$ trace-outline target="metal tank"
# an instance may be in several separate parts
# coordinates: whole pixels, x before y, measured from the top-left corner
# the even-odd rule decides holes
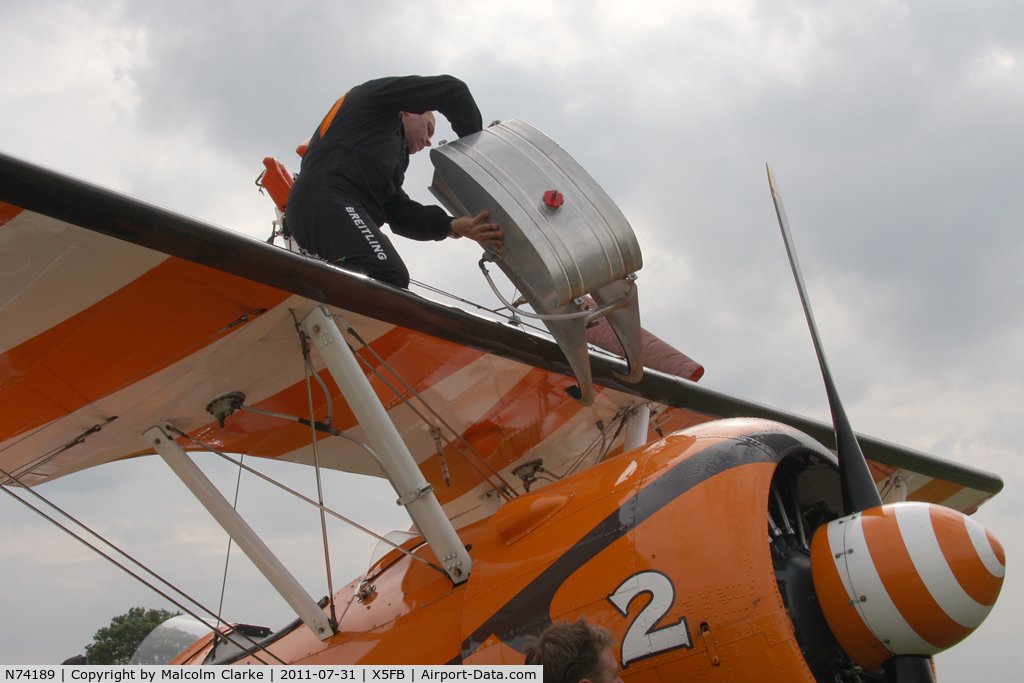
[[[642,267],[641,250],[628,221],[608,195],[575,160],[547,136],[523,121],[511,120],[430,150],[435,172],[430,190],[453,215],[472,216],[486,210],[505,233],[503,248],[485,247],[484,261],[494,262],[521,292],[561,346],[579,382],[579,390],[569,392],[584,405],[590,405],[594,396],[585,331],[586,323],[605,315],[622,344],[629,368],[623,379],[636,383],[642,376],[639,309],[634,273]],[[587,312],[582,297],[590,294],[598,307]]]

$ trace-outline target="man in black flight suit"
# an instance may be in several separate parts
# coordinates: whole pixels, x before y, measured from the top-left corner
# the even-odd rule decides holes
[[[329,262],[406,289],[409,284],[409,272],[381,227],[385,222],[395,234],[422,241],[466,236],[482,244],[501,246],[503,234],[496,224],[487,222],[489,213],[453,219],[439,206],[424,206],[409,198],[402,187],[410,156],[428,146],[434,131],[434,110],[443,114],[460,137],[482,130],[482,116],[466,84],[450,76],[421,77],[408,76],[376,79],[350,89],[331,109],[311,138],[298,177],[290,191],[287,204],[288,229],[299,245]]]

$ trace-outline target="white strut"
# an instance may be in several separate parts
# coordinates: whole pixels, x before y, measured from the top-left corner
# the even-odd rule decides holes
[[[295,612],[321,641],[330,638],[334,633],[327,616],[266,545],[174,440],[172,426],[167,422],[146,430],[141,439],[153,447],[176,474],[238,545]]]
[[[650,416],[650,403],[645,402],[632,410],[627,419],[624,437],[624,453],[640,447],[646,445],[648,435]]]
[[[322,305],[311,311],[299,325],[313,343],[364,431],[382,466],[399,495],[398,503],[404,506],[425,540],[430,544],[445,571],[456,585],[467,581],[472,567],[472,560],[438,502],[430,484],[426,480],[361,368],[354,354],[333,319]]]

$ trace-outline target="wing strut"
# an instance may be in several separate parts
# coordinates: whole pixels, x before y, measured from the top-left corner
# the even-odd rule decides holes
[[[165,422],[146,431],[142,437],[143,441],[152,446],[195,496],[226,531],[296,613],[321,641],[330,638],[334,633],[327,616],[265,544],[174,440],[175,430],[171,424]]]
[[[453,583],[458,584],[468,579],[473,562],[458,536],[391,419],[360,367],[354,354],[331,316],[323,306],[317,306],[301,321],[300,327],[313,343],[364,431],[381,464],[399,496],[397,503],[404,505],[423,537],[430,545]]]
[[[624,439],[624,452],[646,445],[649,431],[650,413],[650,402],[644,402],[632,409],[627,417]]]

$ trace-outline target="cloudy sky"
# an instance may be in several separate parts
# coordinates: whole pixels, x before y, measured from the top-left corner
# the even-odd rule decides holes
[[[1024,611],[1024,587],[1016,580],[1024,478],[1018,443],[1024,399],[1024,270],[1024,5],[1006,0],[854,1],[572,1],[236,1],[0,0],[0,150],[260,238],[268,236],[273,204],[252,186],[266,155],[297,171],[296,148],[345,89],[379,75],[452,73],[470,84],[486,120],[521,118],[550,135],[586,167],[629,217],[645,252],[640,281],[644,325],[706,365],[709,386],[825,419],[825,398],[776,223],[763,168],[770,161],[781,188],[834,374],[855,429],[1002,475],[1007,487],[976,516],[1004,542],[1011,567],[1001,600],[979,632],[937,661],[944,680],[1009,680],[1020,644],[1016,616]],[[3,498],[0,502],[0,572],[5,590],[0,628],[0,663],[49,663],[79,653],[96,629],[133,605],[162,606],[166,603]],[[157,460],[107,466],[40,488],[211,604],[219,598],[225,539]],[[316,513],[261,515],[258,484],[245,480],[239,505],[279,554],[305,557],[299,577],[318,596],[326,593]],[[397,239],[414,278],[486,302],[473,244],[420,244]],[[279,626],[292,617],[239,559],[225,603],[231,619]],[[363,519],[383,516],[363,485],[333,474],[328,502]],[[336,586],[363,570],[373,545],[333,529]],[[429,202],[430,164],[425,154],[414,158],[406,186],[413,197]],[[203,460],[219,483],[233,491],[230,469]],[[309,471],[282,468],[281,476],[312,488]],[[406,524],[397,516],[378,520],[383,530]],[[442,121],[436,140],[453,137]]]

